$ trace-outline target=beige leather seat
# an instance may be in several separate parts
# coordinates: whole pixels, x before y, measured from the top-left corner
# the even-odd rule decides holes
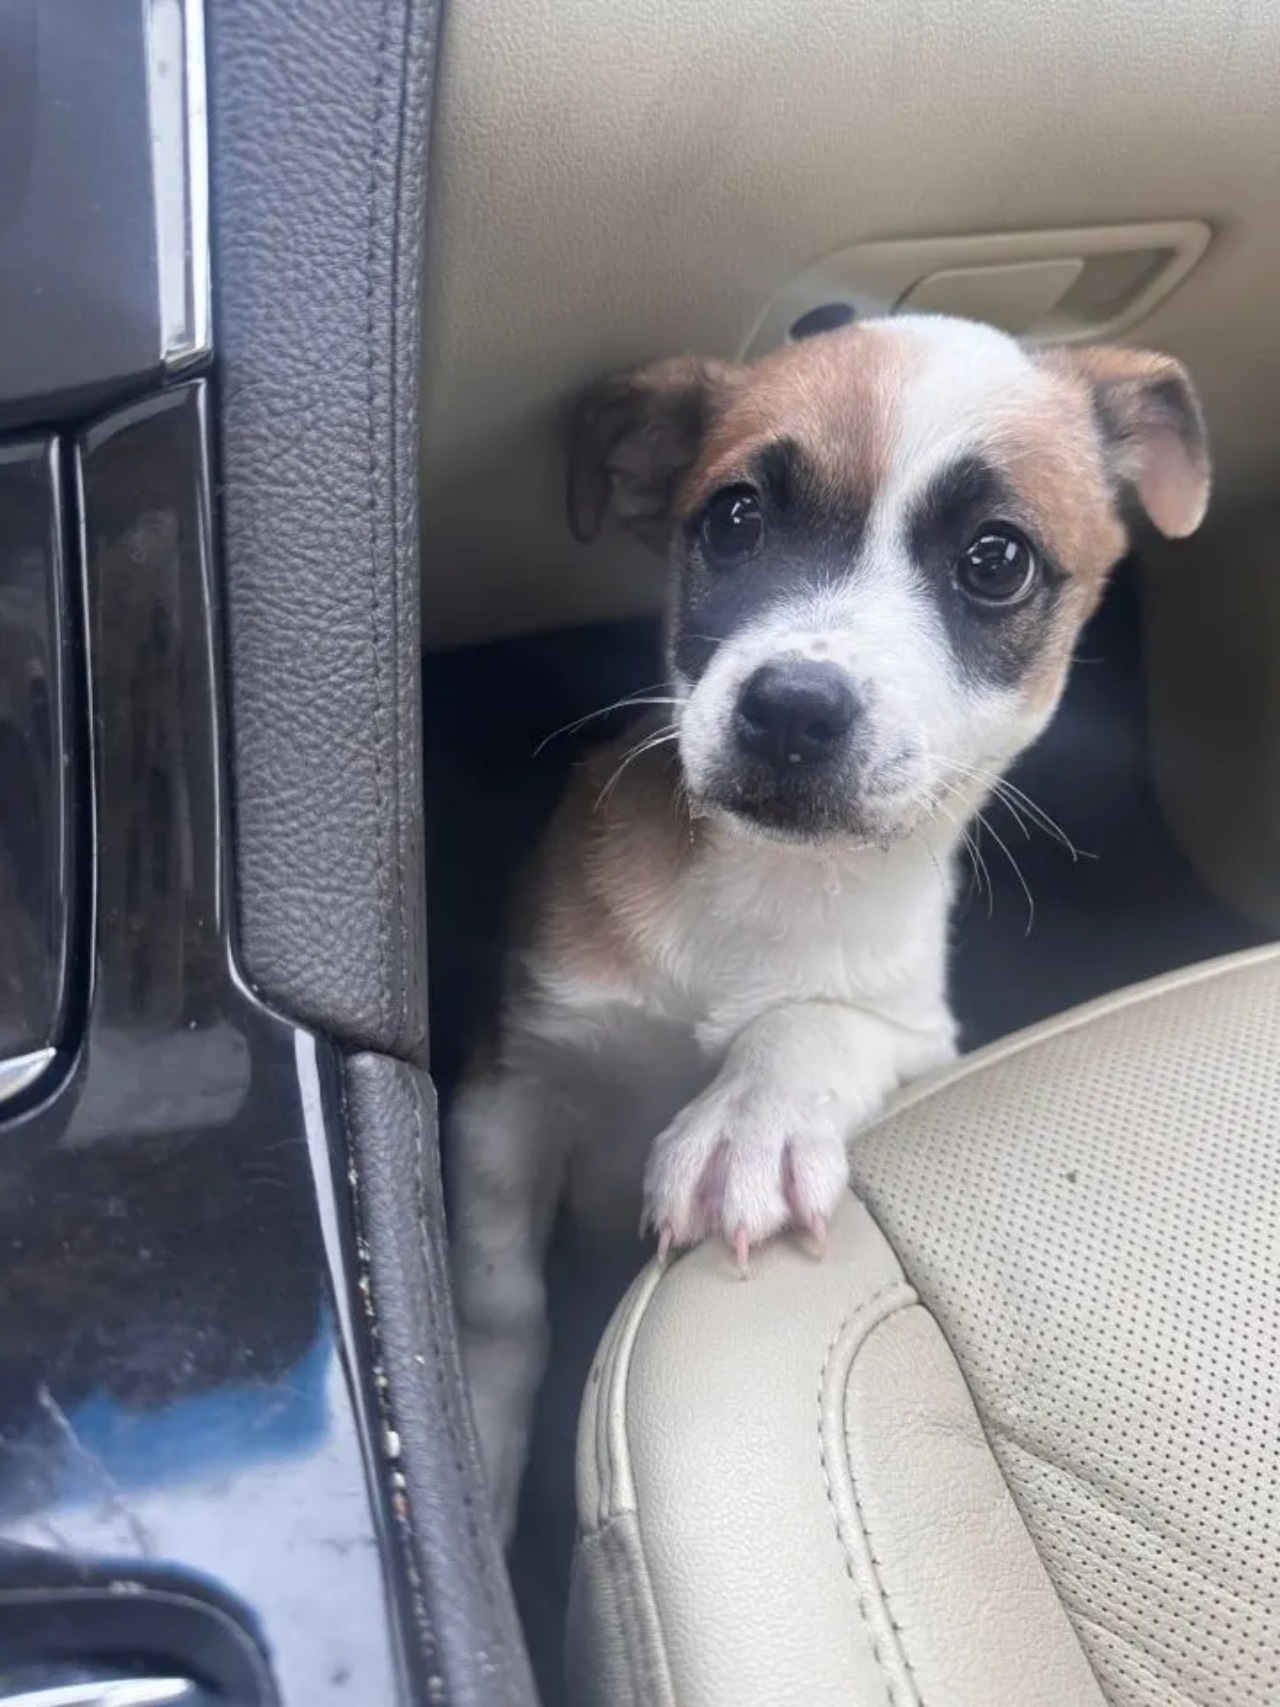
[[[589,1382],[579,1440],[579,1532],[570,1617],[570,1668],[578,1701],[609,1707],[1270,1707],[1280,1703],[1280,952],[1266,949],[1133,989],[991,1048],[909,1094],[855,1147],[855,1184],[822,1263],[787,1245],[763,1253],[746,1284],[711,1246],[642,1275],[616,1314]]]

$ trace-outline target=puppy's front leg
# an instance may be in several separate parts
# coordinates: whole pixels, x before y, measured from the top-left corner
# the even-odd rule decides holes
[[[564,1177],[564,1149],[548,1116],[546,1088],[536,1076],[496,1069],[473,1078],[461,1089],[448,1123],[453,1218],[452,1239],[455,1292],[462,1352],[495,1524],[505,1546],[514,1530],[533,1402],[545,1363],[548,1333],[542,1258]]]
[[[951,1055],[950,1024],[943,1019],[925,1035],[897,1026],[869,1011],[831,1002],[802,1002],[771,1009],[737,1035],[715,1080],[658,1137],[650,1154],[645,1183],[646,1220],[659,1235],[661,1249],[721,1235],[744,1263],[751,1246],[791,1226],[810,1230],[820,1240],[849,1178],[846,1145],[851,1132],[874,1116],[896,1085]]]

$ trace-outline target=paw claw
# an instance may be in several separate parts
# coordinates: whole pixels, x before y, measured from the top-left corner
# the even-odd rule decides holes
[[[751,1249],[792,1228],[820,1257],[827,1244],[829,1218],[847,1187],[848,1167],[839,1109],[814,1111],[806,1103],[792,1109],[776,1095],[748,1097],[740,1087],[712,1085],[655,1140],[646,1172],[647,1227],[657,1236],[659,1261],[679,1247],[719,1237],[742,1275],[748,1272]]]

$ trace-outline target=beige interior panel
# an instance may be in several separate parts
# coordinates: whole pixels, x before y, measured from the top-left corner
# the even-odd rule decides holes
[[[454,0],[446,9],[425,301],[424,562],[428,640],[440,645],[637,610],[658,597],[660,567],[614,537],[587,550],[573,545],[564,523],[555,416],[564,395],[601,370],[680,350],[735,354],[787,286],[824,257],[862,243],[1163,221],[1203,221],[1213,233],[1206,256],[1132,335],[1180,354],[1200,380],[1217,442],[1221,499],[1227,506],[1265,486],[1280,451],[1280,339],[1274,328],[1275,281],[1280,277],[1280,7],[1275,0],[1067,0],[1045,7],[1014,0],[943,0],[926,8],[766,0]]]

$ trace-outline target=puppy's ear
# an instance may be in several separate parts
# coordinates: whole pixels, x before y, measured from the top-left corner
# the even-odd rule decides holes
[[[677,358],[597,382],[578,398],[570,410],[567,425],[567,496],[569,523],[575,538],[584,543],[596,537],[608,510],[619,523],[659,551],[667,546],[672,508],[679,483],[696,458],[720,402],[732,384],[735,370],[723,363]]]
[[[1154,526],[1168,538],[1182,538],[1194,532],[1203,520],[1210,494],[1210,461],[1204,417],[1190,377],[1179,362],[1163,354],[1117,346],[1093,346],[1049,352],[1045,359],[1075,371],[1091,386],[1096,419],[1113,476],[1131,489]]]

